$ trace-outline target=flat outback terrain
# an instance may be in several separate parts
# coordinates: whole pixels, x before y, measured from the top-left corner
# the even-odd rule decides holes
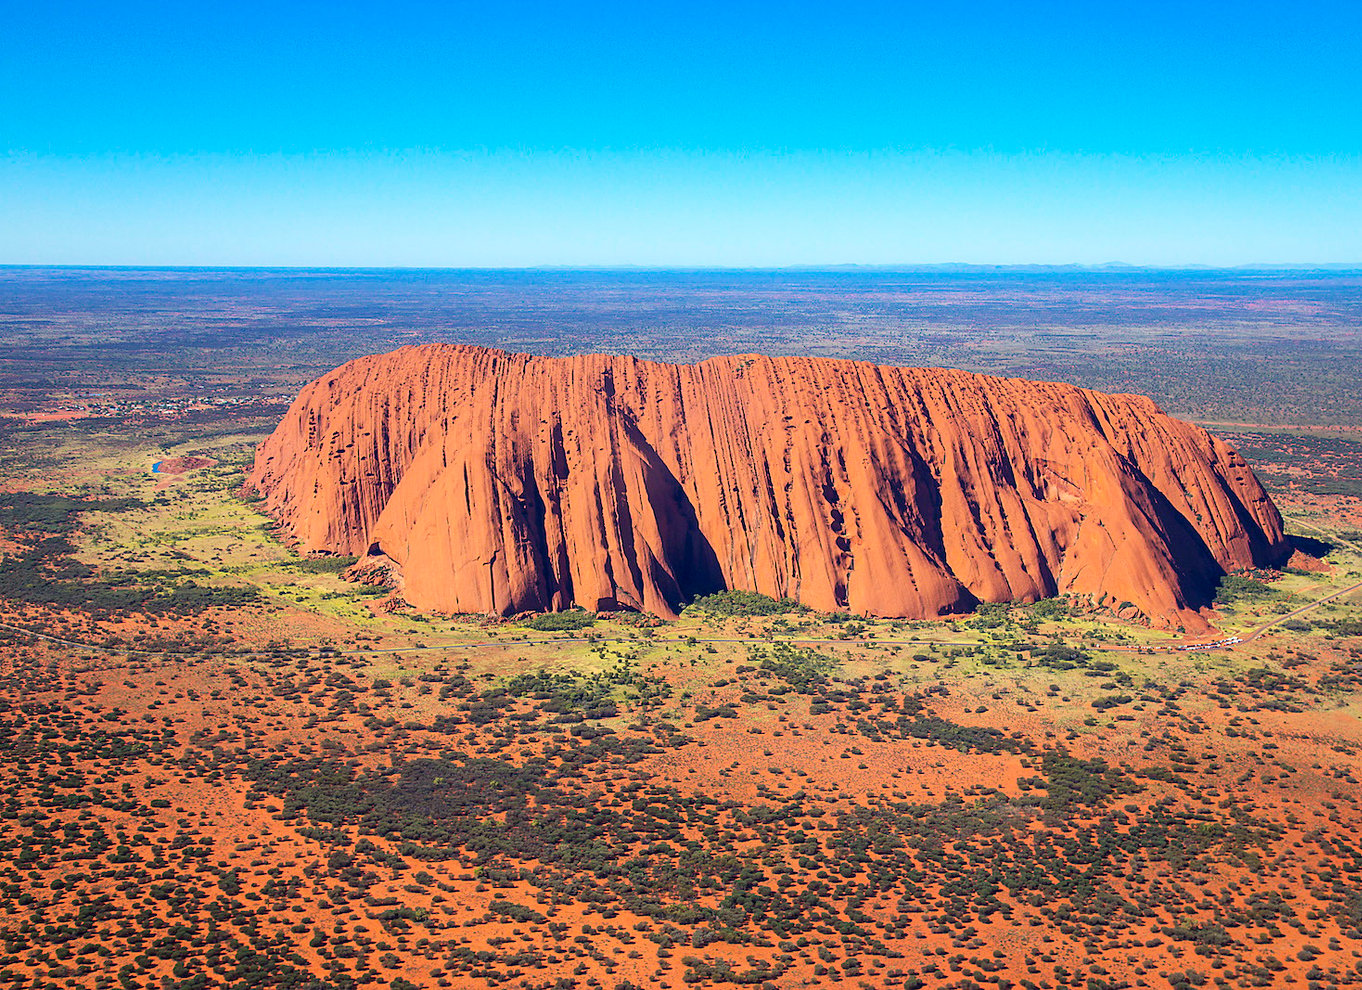
[[[1189,272],[1022,270],[504,273],[3,269],[0,282],[0,988],[535,988],[769,987],[924,988],[1339,987],[1362,983],[1362,274],[1341,271]],[[1067,420],[1063,435],[1005,462],[1038,464],[1034,477],[1011,477],[972,459],[982,433],[943,426],[950,402],[914,421],[918,459],[882,467],[883,497],[862,501],[850,467],[810,489],[837,522],[819,560],[825,586],[775,586],[778,563],[750,564],[771,595],[736,587],[734,553],[708,522],[741,505],[746,530],[812,559],[811,543],[759,528],[745,473],[684,476],[663,451],[699,449],[695,418],[634,422],[614,506],[563,507],[649,538],[641,507],[674,506],[654,527],[669,551],[632,577],[612,546],[588,569],[586,540],[557,566],[553,541],[512,524],[561,467],[583,464],[534,432],[566,408],[525,392],[488,402],[540,473],[506,479],[507,452],[457,429],[460,403],[440,408],[441,429],[517,499],[480,503],[446,458],[378,529],[365,472],[420,470],[418,440],[373,427],[405,386],[347,390],[353,437],[326,419],[341,403],[289,408],[304,386],[354,358],[432,342],[558,357],[600,353],[701,365],[749,383],[763,367],[732,355],[838,358],[1014,377],[1150,396],[1162,412],[1117,394],[1108,420]],[[1104,554],[1064,559],[1044,534],[991,526],[983,477],[1002,491],[1044,488],[1057,535],[1117,503],[1191,515],[1185,530],[1099,522],[1111,545],[1154,546],[1114,594],[1098,571],[1082,592],[1051,593]],[[429,541],[494,504],[510,535],[471,555],[511,581],[542,556],[543,586],[451,586],[458,555]],[[907,588],[871,574],[872,501],[942,560],[971,532],[970,566],[922,564]],[[790,420],[816,467],[852,449],[845,407],[820,396]],[[580,452],[603,447],[630,395],[618,371],[599,414],[574,401]],[[1077,450],[1120,449],[1131,468],[1060,486],[1061,438]],[[1011,384],[976,409],[995,418],[998,449],[1014,452],[1012,423],[1048,413]],[[1224,525],[1191,507],[1193,449],[1198,492],[1225,481]],[[687,568],[702,530],[717,555],[702,587]],[[401,399],[426,412],[470,377]],[[1123,439],[1167,418],[1166,434],[1185,446]],[[999,562],[998,594],[975,595],[986,559]],[[391,458],[364,462],[366,433],[379,433]],[[741,393],[706,376],[710,409]],[[256,457],[264,452],[302,452],[287,473]],[[753,423],[755,385],[728,423]]]

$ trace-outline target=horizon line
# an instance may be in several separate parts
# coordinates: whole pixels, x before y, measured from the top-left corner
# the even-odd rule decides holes
[[[965,271],[1047,271],[1092,272],[1150,271],[1167,272],[1256,272],[1299,271],[1362,272],[1362,260],[1353,262],[1260,262],[1231,265],[1195,263],[1173,264],[1147,264],[1122,262],[1086,263],[996,263],[974,262],[889,263],[803,263],[780,265],[631,264],[423,265],[351,265],[155,264],[63,263],[0,263],[0,270],[188,271],[377,272],[708,272]]]

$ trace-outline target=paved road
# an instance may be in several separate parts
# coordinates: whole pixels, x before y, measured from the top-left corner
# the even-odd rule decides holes
[[[1285,622],[1320,605],[1338,598],[1362,588],[1362,580],[1349,586],[1315,600],[1292,611],[1262,624],[1245,634],[1242,638],[1247,641],[1257,638],[1270,628]]]

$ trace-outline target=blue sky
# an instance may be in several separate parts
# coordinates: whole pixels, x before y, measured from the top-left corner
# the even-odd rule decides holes
[[[423,265],[755,265],[936,262],[1209,264],[1362,262],[1362,3],[1311,3],[598,4],[544,3],[235,4],[67,3],[0,4],[0,263]]]

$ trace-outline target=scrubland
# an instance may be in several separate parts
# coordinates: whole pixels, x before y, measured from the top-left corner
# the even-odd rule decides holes
[[[659,986],[1066,987],[1347,985],[1362,979],[1362,789],[1362,591],[1356,497],[1281,481],[1275,494],[1302,549],[1285,569],[1227,579],[1206,642],[1238,635],[1247,642],[1213,649],[1056,599],[923,623],[820,614],[753,596],[726,595],[696,603],[676,622],[584,615],[575,622],[423,616],[341,576],[346,560],[297,557],[237,490],[252,439],[251,424],[143,428],[41,421],[10,425],[0,509],[0,732],[3,736],[0,986],[641,987]],[[217,463],[172,475],[151,474],[155,461],[197,455]]]

